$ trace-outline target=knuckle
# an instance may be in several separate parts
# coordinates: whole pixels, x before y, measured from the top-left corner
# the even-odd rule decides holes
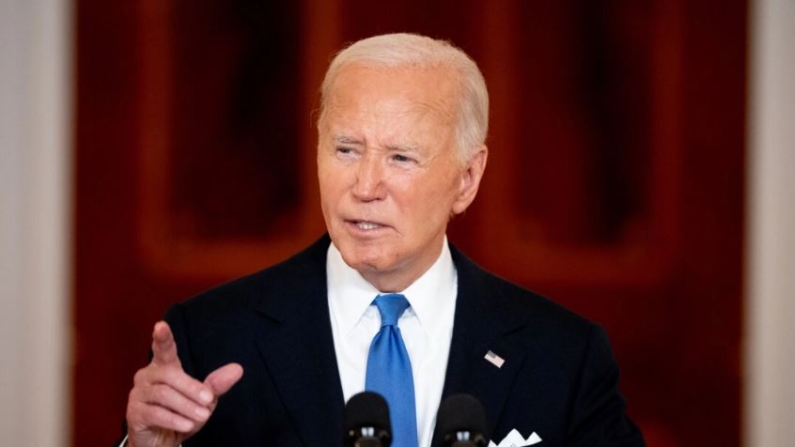
[[[128,405],[126,415],[126,419],[128,426],[133,429],[141,428],[144,424],[143,422],[145,418],[145,406],[138,402],[130,402]]]
[[[205,386],[201,383],[197,381],[191,381],[188,386],[188,388],[192,396],[197,397],[205,390]]]
[[[128,423],[132,420],[137,416],[136,411],[136,404],[131,399],[127,404],[125,416]]]
[[[171,394],[166,386],[162,385],[155,385],[151,387],[149,395],[150,401],[161,404],[167,402]]]
[[[133,378],[133,382],[134,384],[138,384],[142,382],[144,378],[145,374],[145,368],[144,368],[137,370]]]
[[[137,385],[141,384],[146,383],[151,380],[151,377],[155,369],[154,365],[150,364],[136,371],[136,372],[133,378],[133,383]]]
[[[160,369],[161,374],[161,378],[164,382],[168,383],[172,383],[176,382],[179,378],[180,370],[174,368],[168,367],[164,367]]]
[[[137,386],[132,388],[128,394],[128,407],[139,400],[140,400],[140,390]]]
[[[179,416],[173,413],[167,413],[164,418],[163,424],[174,430],[184,432],[190,431],[194,429],[197,424],[193,421]]]

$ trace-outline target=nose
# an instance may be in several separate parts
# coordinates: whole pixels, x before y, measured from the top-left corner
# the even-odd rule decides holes
[[[354,185],[352,189],[354,196],[361,201],[371,201],[383,199],[385,195],[384,174],[385,176],[384,167],[379,159],[371,154],[365,154],[359,161],[356,172],[356,176]]]

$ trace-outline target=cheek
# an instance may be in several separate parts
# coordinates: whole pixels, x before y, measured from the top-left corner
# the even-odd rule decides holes
[[[318,178],[320,195],[323,202],[334,201],[344,188],[344,172],[338,169],[334,169],[328,164],[319,166]]]
[[[402,202],[408,206],[408,212],[412,214],[412,221],[428,232],[435,232],[441,226],[446,225],[453,204],[455,200],[455,188],[451,187],[449,183],[441,183],[429,185],[419,188],[411,194]]]
[[[334,213],[336,206],[341,194],[338,191],[338,185],[333,176],[321,175],[319,178],[319,186],[320,202],[323,213],[327,218],[329,214]]]

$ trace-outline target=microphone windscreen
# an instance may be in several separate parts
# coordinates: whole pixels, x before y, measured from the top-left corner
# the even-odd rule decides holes
[[[448,397],[442,403],[437,414],[436,428],[435,431],[438,436],[443,437],[459,432],[471,432],[479,434],[488,439],[485,412],[481,403],[473,396],[466,394],[457,394]]]
[[[346,433],[351,430],[355,430],[362,427],[373,427],[379,430],[385,430],[391,434],[391,426],[388,407],[386,400],[380,395],[376,393],[366,391],[355,395],[349,400],[345,407],[344,416],[344,429]]]

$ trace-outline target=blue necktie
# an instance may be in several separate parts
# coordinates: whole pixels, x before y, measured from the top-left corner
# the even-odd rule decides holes
[[[374,302],[381,315],[381,328],[372,341],[369,352],[367,367],[365,389],[379,393],[387,400],[389,406],[393,439],[391,447],[418,447],[418,440],[415,407],[415,397],[411,364],[397,321],[400,316],[409,306],[407,299],[402,294],[385,294],[377,296]]]

